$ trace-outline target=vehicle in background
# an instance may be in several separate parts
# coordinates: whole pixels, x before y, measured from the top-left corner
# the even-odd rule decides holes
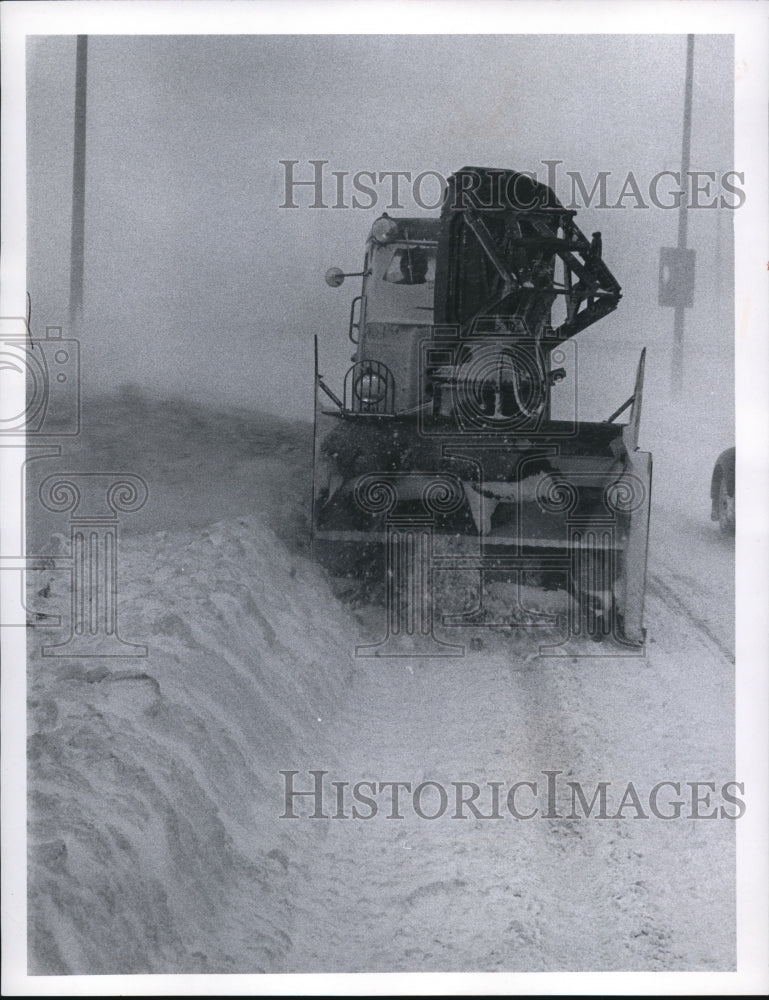
[[[720,530],[727,534],[733,534],[735,530],[735,462],[736,450],[734,446],[722,452],[716,460],[711,481],[711,520],[719,522]]]

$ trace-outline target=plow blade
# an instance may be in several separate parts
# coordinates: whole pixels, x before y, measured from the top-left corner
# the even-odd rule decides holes
[[[314,483],[312,524],[314,556],[336,576],[350,576],[388,588],[404,564],[393,539],[414,537],[430,556],[429,574],[421,567],[417,578],[429,581],[432,573],[471,575],[481,595],[488,581],[505,579],[517,585],[518,593],[510,596],[510,608],[521,606],[521,585],[566,591],[570,635],[612,636],[625,645],[644,644],[643,611],[651,477],[651,455],[626,449],[627,425],[604,422],[564,426],[555,421],[542,425],[537,441],[514,437],[482,442],[445,434],[421,435],[415,416],[353,418],[331,404],[320,384],[316,390]],[[486,626],[519,624],[508,615],[493,619],[482,607],[474,612]],[[440,607],[443,618],[458,625],[463,618],[456,607]]]

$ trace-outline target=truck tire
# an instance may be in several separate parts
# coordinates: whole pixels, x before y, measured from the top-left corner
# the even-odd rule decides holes
[[[723,472],[719,480],[717,503],[718,520],[721,531],[726,534],[732,535],[735,531],[735,498],[729,494],[728,476]]]

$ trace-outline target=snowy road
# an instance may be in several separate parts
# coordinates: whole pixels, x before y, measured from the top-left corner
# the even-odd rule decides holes
[[[561,771],[558,782],[578,781],[590,797],[599,781],[610,781],[615,808],[630,780],[642,796],[659,781],[727,780],[733,776],[732,725],[733,667],[725,640],[708,622],[704,593],[720,608],[724,595],[672,570],[653,553],[647,615],[651,636],[646,659],[580,656],[566,659],[541,658],[491,642],[488,649],[445,661],[357,661],[353,687],[337,718],[329,720],[339,765],[327,780],[409,781],[412,789],[430,779],[451,790],[453,781],[470,781],[484,789],[479,812],[491,815],[489,782],[537,781],[539,795],[520,795],[522,814],[540,805],[539,817],[516,821],[502,806],[500,819],[476,819],[466,808],[453,820],[454,800],[442,818],[430,821],[415,815],[405,788],[404,820],[390,820],[390,789],[380,799],[380,812],[370,821],[303,820],[318,843],[301,871],[301,915],[288,965],[305,970],[485,970],[724,969],[734,964],[734,827],[726,821],[640,819],[634,807],[623,810],[624,819],[571,819],[568,796],[559,819],[544,819],[547,771]],[[702,542],[719,547],[721,539],[708,532]],[[313,781],[304,774],[295,787],[313,788]],[[333,790],[328,787],[326,809],[333,815]],[[305,772],[323,761],[306,760]],[[729,549],[717,549],[728,565]],[[423,812],[439,811],[435,800]]]
[[[611,645],[586,643],[567,656],[542,657],[532,635],[486,632],[461,658],[381,660],[354,656],[354,645],[380,637],[383,609],[345,607],[296,541],[306,517],[307,435],[300,427],[276,429],[244,446],[242,418],[209,415],[196,426],[183,409],[159,422],[125,399],[122,424],[135,430],[117,449],[149,483],[155,501],[126,525],[121,553],[121,629],[149,644],[147,660],[113,663],[30,660],[30,970],[39,972],[645,970],[730,969],[735,964],[734,823],[721,789],[734,775],[733,549],[707,517],[659,502],[653,514],[646,613],[646,657],[621,657]],[[391,819],[390,789],[375,795],[379,811],[370,819],[312,819],[297,805],[297,819],[279,818],[285,807],[283,770],[293,770],[296,789],[312,789],[311,770],[325,770],[325,812],[351,814],[351,787],[358,782],[403,782],[401,819]],[[412,790],[430,780],[454,796],[457,781],[479,785],[478,811],[490,816],[493,783],[500,789],[499,818],[479,818],[452,799],[441,817],[425,819],[413,808]],[[577,782],[589,799],[607,781],[607,817],[572,815],[569,782]],[[94,469],[109,463],[106,433],[72,461]],[[67,595],[57,571],[41,570],[35,584],[50,582],[49,596],[36,602],[50,610]],[[713,804],[695,806],[690,782],[714,782]],[[666,820],[650,814],[650,791],[663,780],[679,784],[660,791],[659,812],[681,816]],[[424,815],[439,811],[435,785],[422,800]],[[507,790],[521,781],[515,801],[521,820],[506,808]],[[555,810],[547,805],[547,771],[557,783]],[[347,782],[340,809],[330,781]],[[631,781],[640,806],[624,798]],[[715,809],[716,820],[689,818]],[[41,538],[53,527],[40,519]]]

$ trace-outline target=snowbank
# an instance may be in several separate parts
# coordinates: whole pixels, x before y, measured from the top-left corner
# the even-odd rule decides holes
[[[350,647],[340,649],[334,635],[346,633],[344,622],[334,622],[324,580],[304,558],[294,559],[261,519],[254,515],[193,532],[160,533],[123,540],[120,550],[120,629],[124,637],[148,645],[148,658],[79,660],[40,657],[41,630],[30,630],[29,705],[29,970],[34,974],[144,972],[275,971],[290,942],[291,831],[275,821],[280,811],[278,769],[290,768],[308,737],[316,754],[324,742],[321,721],[347,681],[343,671]],[[48,571],[52,609],[65,589],[56,572]]]

